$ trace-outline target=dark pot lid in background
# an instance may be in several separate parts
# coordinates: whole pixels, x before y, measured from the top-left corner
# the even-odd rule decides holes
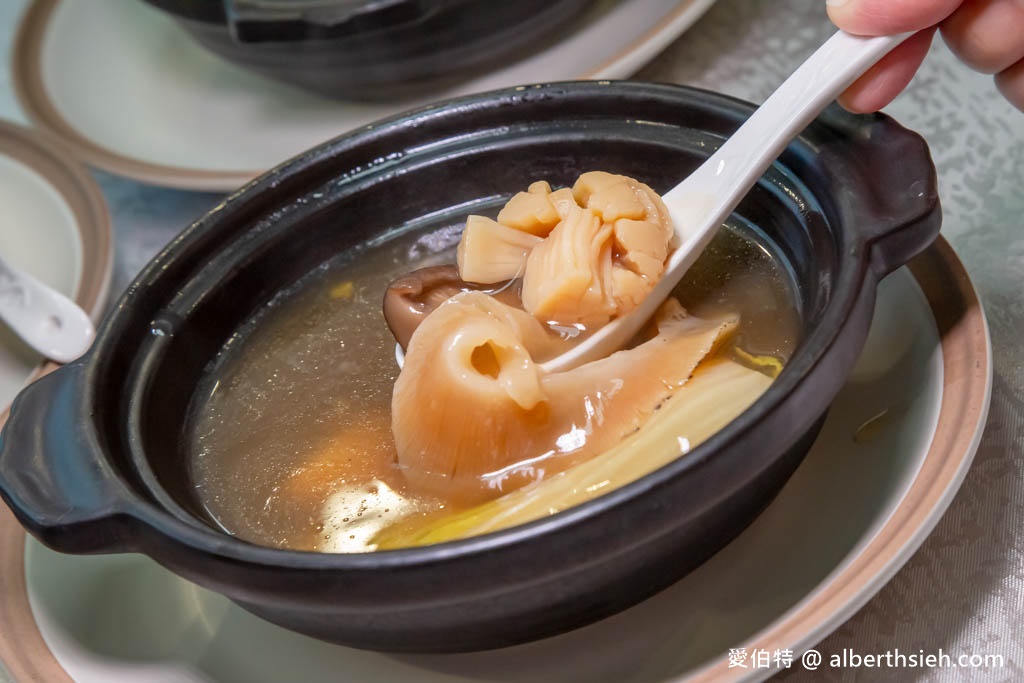
[[[268,41],[298,42],[335,39],[363,32],[383,31],[415,23],[426,17],[479,0],[144,0],[148,3],[181,18],[226,26],[237,42],[252,43]]]

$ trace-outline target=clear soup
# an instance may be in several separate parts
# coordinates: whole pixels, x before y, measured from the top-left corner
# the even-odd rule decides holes
[[[274,299],[224,346],[191,408],[190,473],[197,499],[214,522],[232,535],[263,546],[325,552],[358,552],[376,549],[375,540],[382,531],[417,525],[461,512],[455,502],[411,491],[397,467],[390,418],[392,388],[399,370],[395,357],[395,343],[381,312],[382,295],[391,280],[416,268],[453,262],[460,229],[453,227],[400,234],[385,242],[367,244],[322,267]],[[695,316],[739,313],[739,332],[715,353],[771,375],[788,360],[798,340],[800,322],[789,274],[748,225],[726,225],[677,289],[677,298]]]

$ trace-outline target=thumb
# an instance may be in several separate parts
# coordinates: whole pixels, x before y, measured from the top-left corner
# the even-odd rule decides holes
[[[837,27],[851,33],[859,35],[885,35],[918,30],[938,24],[955,10],[964,0],[826,0],[828,14]]]

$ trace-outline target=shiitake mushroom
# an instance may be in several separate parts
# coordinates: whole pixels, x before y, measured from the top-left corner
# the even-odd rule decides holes
[[[393,280],[386,289],[383,302],[383,313],[386,322],[396,340],[403,349],[407,349],[410,337],[425,317],[445,301],[458,293],[468,291],[482,291],[509,305],[519,306],[519,290],[515,283],[506,283],[498,285],[483,285],[463,281],[455,265],[444,265],[418,269]]]

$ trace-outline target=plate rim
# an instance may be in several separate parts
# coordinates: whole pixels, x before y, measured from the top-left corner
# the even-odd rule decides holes
[[[964,267],[947,241],[941,235],[931,247],[909,264],[911,275],[923,292],[936,323],[942,346],[943,388],[939,417],[929,448],[910,485],[884,523],[870,539],[842,562],[797,604],[738,647],[793,650],[795,661],[803,650],[826,637],[880,591],[921,545],[945,512],[968,471],[984,429],[992,388],[992,355],[988,325],[976,291]],[[0,571],[0,594],[11,597],[0,603],[0,622],[10,625],[11,638],[0,638],[0,658],[16,681],[40,680],[71,681],[41,636],[28,602],[25,572],[25,534],[5,505],[0,505],[0,566],[11,571]],[[673,680],[690,682],[752,679],[777,672],[772,669],[755,670],[730,668],[725,654]]]
[[[641,36],[612,56],[581,75],[580,79],[609,79],[626,78],[663,51],[675,39],[682,35],[694,24],[714,5],[717,0],[677,0],[676,6],[664,16],[662,22],[653,26]],[[648,57],[640,59],[640,63],[633,63],[637,58],[637,54],[646,51],[650,53]]]
[[[11,58],[12,85],[17,99],[33,124],[62,140],[76,158],[90,165],[121,176],[160,186],[191,190],[210,191],[232,190],[260,174],[246,171],[211,171],[145,162],[109,149],[94,141],[77,130],[60,112],[48,94],[42,74],[43,45],[52,14],[59,5],[60,0],[33,0],[24,11],[17,28]]]
[[[908,487],[879,530],[851,556],[844,558],[828,576],[783,615],[736,647],[751,652],[758,650],[790,650],[796,663],[803,653],[850,619],[894,577],[934,530],[960,488],[980,444],[989,411],[993,379],[993,363],[990,332],[980,298],[961,260],[941,234],[930,248],[906,265],[925,296],[937,326],[942,349],[943,387],[939,416],[927,453]],[[748,669],[730,667],[727,655],[723,655],[675,680],[690,683],[757,680],[779,672],[776,668]],[[949,391],[950,386],[963,386],[963,392]]]
[[[46,33],[52,16],[62,0],[31,0],[22,15],[16,31],[11,58],[12,85],[18,101],[33,124],[62,140],[79,161],[123,177],[167,188],[203,191],[232,191],[269,170],[210,170],[150,162],[112,150],[82,133],[61,113],[47,91],[43,76],[42,62]],[[641,36],[610,57],[570,80],[610,79],[628,76],[652,58],[703,16],[717,0],[675,0],[675,6]],[[632,64],[634,56],[650,45],[652,54],[638,64]],[[395,114],[406,107],[400,107],[391,114]]]
[[[44,132],[27,128],[9,121],[0,120],[0,154],[16,160],[40,175],[68,204],[82,239],[82,269],[73,299],[95,320],[101,315],[108,298],[113,271],[114,247],[110,213],[99,186],[86,168],[76,161],[63,143]],[[5,626],[11,629],[11,639],[0,638],[0,663],[18,680],[35,680],[53,675],[53,671],[25,669],[22,650],[26,653],[37,653],[39,644],[45,645],[33,620],[26,624],[23,620],[3,619]],[[16,551],[0,554],[0,561],[7,561],[8,556],[16,556],[21,569],[13,572],[0,572],[0,595],[23,595],[28,609],[24,570],[24,533],[7,506],[0,504],[0,548]],[[37,366],[25,381],[25,386],[60,366],[55,363],[45,361]],[[5,614],[19,599],[0,602],[0,613]],[[10,406],[4,406],[0,412],[0,427],[7,420]],[[47,649],[63,680],[71,681]],[[20,585],[22,591],[12,593]]]
[[[65,201],[72,213],[82,243],[81,273],[72,298],[95,322],[100,318],[108,299],[113,272],[114,248],[111,215],[99,185],[86,168],[74,159],[67,146],[47,133],[5,120],[0,120],[0,154],[18,161],[40,175]],[[45,361],[36,366],[23,387],[60,366],[56,363]],[[0,407],[0,428],[7,421],[10,405]]]

